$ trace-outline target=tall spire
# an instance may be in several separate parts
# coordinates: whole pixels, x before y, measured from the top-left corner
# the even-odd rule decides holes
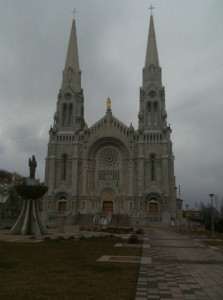
[[[161,88],[162,87],[161,76],[161,69],[159,65],[158,53],[157,48],[154,24],[152,12],[151,12],[149,28],[148,40],[146,54],[145,66],[143,70],[143,88],[149,88],[151,84],[155,84],[157,88]],[[152,10],[153,8],[154,7],[149,8]]]
[[[71,31],[70,36],[67,53],[65,65],[63,73],[62,85],[60,91],[58,95],[57,110],[54,117],[54,129],[57,130],[61,129],[69,131],[76,130],[78,131],[83,129],[85,125],[84,116],[84,99],[83,90],[81,87],[81,72],[79,68],[79,64],[78,51],[76,29],[75,18],[72,23]]]
[[[64,71],[63,74],[63,78],[62,89],[68,86],[69,84],[74,90],[75,91],[80,91],[81,87],[81,73],[79,67],[78,49],[77,42],[76,28],[75,19],[73,19],[73,21],[71,31],[68,48],[67,54]]]
[[[159,67],[159,63],[157,47],[156,40],[154,25],[153,17],[152,13],[150,17],[150,22],[148,39],[146,56],[145,67],[146,68],[152,65]]]
[[[166,122],[165,103],[164,105],[165,97],[164,90],[162,86],[161,71],[159,64],[158,54],[156,40],[153,18],[152,11],[153,7],[151,6],[151,12],[149,28],[148,41],[146,53],[145,67],[143,69],[143,80],[142,87],[140,90],[140,106],[138,118],[139,118],[139,130],[161,130],[166,126]]]

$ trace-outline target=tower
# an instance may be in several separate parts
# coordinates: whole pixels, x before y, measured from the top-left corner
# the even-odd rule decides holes
[[[54,123],[49,132],[49,137],[48,152],[46,160],[45,175],[45,182],[49,188],[47,197],[48,201],[48,209],[51,211],[70,211],[75,209],[75,205],[77,205],[77,187],[78,169],[79,133],[82,132],[85,126],[84,115],[84,100],[83,91],[81,87],[81,72],[79,67],[79,63],[77,39],[75,19],[73,19],[68,47],[65,65],[63,72],[61,88],[59,92],[55,115],[54,116]],[[67,196],[69,193],[69,200]]]
[[[172,143],[170,138],[171,128],[167,124],[167,116],[165,108],[165,93],[161,78],[161,69],[159,63],[153,17],[151,14],[145,63],[139,101],[138,130],[133,129],[132,123],[128,126],[114,116],[112,112],[112,101],[108,98],[104,116],[88,128],[84,118],[84,102],[83,91],[81,87],[81,72],[79,68],[78,50],[75,20],[73,20],[61,88],[59,93],[53,127],[50,129],[49,136],[48,152],[46,160],[45,183],[49,188],[47,198],[47,211],[49,217],[52,213],[65,214],[75,217],[89,215],[92,222],[101,222],[103,216],[103,225],[121,218],[127,225],[155,223],[163,223],[168,224],[172,221],[177,219],[177,212],[178,208],[175,190],[174,161],[172,150]]]
[[[67,132],[75,130],[76,131],[82,130],[85,124],[84,119],[84,104],[83,91],[81,87],[81,72],[79,68],[79,64],[78,51],[76,31],[75,19],[74,18],[72,25],[68,48],[66,60],[64,69],[63,74],[62,85],[58,96],[57,109],[54,118],[54,127]]]
[[[150,22],[148,39],[147,48],[146,54],[145,65],[143,69],[143,78],[142,87],[140,91],[140,101],[139,124],[139,130],[163,130],[166,126],[166,119],[167,115],[165,109],[165,91],[163,87],[162,87],[161,68],[159,65],[159,61],[156,41],[155,30],[154,26],[153,15],[150,15]]]
[[[172,143],[170,138],[171,130],[170,126],[167,126],[167,115],[165,107],[165,90],[162,84],[161,68],[159,62],[154,23],[153,16],[151,13],[145,63],[143,70],[142,86],[140,89],[140,99],[138,119],[138,134],[139,138],[138,149],[138,194],[144,206],[144,212],[149,212],[149,217],[151,221],[155,218],[162,220],[161,222],[168,223],[176,218],[177,204],[175,189],[174,162],[174,157],[172,151]]]

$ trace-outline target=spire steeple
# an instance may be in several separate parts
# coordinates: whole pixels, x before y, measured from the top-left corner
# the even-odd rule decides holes
[[[78,131],[83,129],[85,125],[84,114],[84,99],[83,90],[81,87],[81,72],[79,68],[79,64],[78,51],[76,29],[75,19],[73,19],[70,36],[67,53],[63,75],[62,85],[60,91],[58,95],[57,110],[54,117],[54,130],[62,130],[71,131],[75,130]]]
[[[75,92],[79,92],[81,89],[81,72],[79,68],[79,64],[78,51],[77,41],[76,28],[75,19],[73,19],[73,21],[71,31],[68,48],[64,71],[63,70],[63,75],[62,90],[68,86],[69,85]]]
[[[161,88],[162,87],[161,76],[161,69],[159,65],[158,51],[157,48],[155,30],[154,25],[153,16],[151,13],[150,20],[149,29],[147,46],[146,55],[145,66],[143,70],[143,89],[148,89],[151,84],[154,84],[157,88]],[[150,8],[151,9],[154,7]]]
[[[148,39],[147,50],[146,55],[145,68],[150,66],[151,65],[159,67],[159,63],[157,47],[156,41],[155,30],[154,26],[153,15],[151,14],[150,18],[150,22]]]
[[[143,80],[142,87],[140,90],[140,106],[138,118],[139,120],[139,130],[147,130],[149,131],[154,130],[158,130],[163,131],[166,127],[166,122],[165,99],[165,94],[164,89],[162,86],[161,74],[161,70],[159,62],[154,24],[152,12],[153,7],[151,6],[151,12],[149,28],[148,39],[146,54],[145,66],[143,70]]]

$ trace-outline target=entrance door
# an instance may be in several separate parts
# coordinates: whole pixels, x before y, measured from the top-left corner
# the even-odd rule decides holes
[[[67,203],[64,201],[60,201],[59,204],[59,211],[61,212],[65,212],[66,211]]]
[[[158,204],[153,202],[149,203],[149,214],[158,214]]]
[[[113,212],[113,202],[111,201],[103,201],[102,212]]]

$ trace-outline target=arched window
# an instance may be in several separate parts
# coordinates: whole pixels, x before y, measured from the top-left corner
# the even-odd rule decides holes
[[[63,154],[62,157],[62,180],[66,180],[67,170],[67,154]]]
[[[62,126],[66,126],[66,121],[67,109],[67,105],[65,104],[63,104],[62,111]]]
[[[105,149],[100,153],[99,162],[100,160],[100,166],[107,169],[114,168],[116,168],[118,166],[119,162],[119,157],[117,151],[114,149],[109,147]]]
[[[151,112],[151,106],[152,108],[151,102],[149,102],[147,103],[148,111],[149,112]]]
[[[155,179],[156,175],[156,156],[154,153],[150,155],[151,168],[150,169],[151,181],[155,181],[156,177]]]
[[[68,120],[68,127],[71,127],[72,114],[73,108],[72,104],[69,104]]]
[[[154,112],[157,112],[158,110],[158,102],[154,102],[153,105]]]
[[[141,211],[143,206],[142,205],[142,201],[140,201],[140,211]]]

